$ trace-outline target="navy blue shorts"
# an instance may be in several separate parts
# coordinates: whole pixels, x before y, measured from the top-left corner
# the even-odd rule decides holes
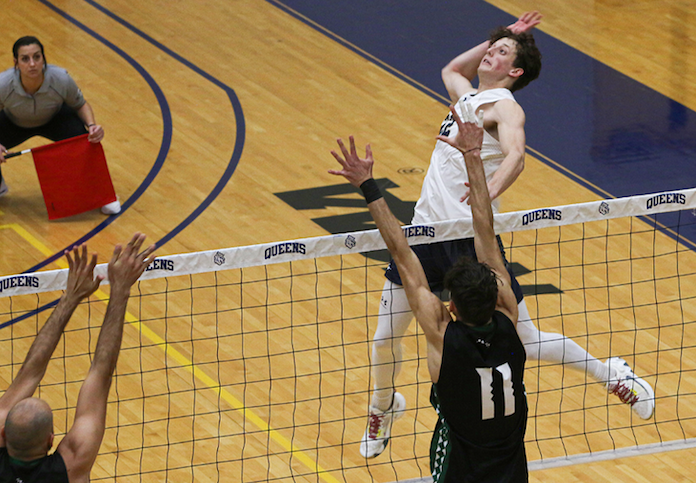
[[[432,292],[438,293],[444,291],[444,277],[448,270],[463,256],[467,256],[477,261],[473,238],[411,246],[418,257],[423,267]],[[509,274],[511,278],[511,286],[519,304],[523,299],[522,290],[505,257],[504,249],[501,239],[497,236],[498,243]],[[384,276],[393,283],[399,285],[403,285],[395,263],[392,258]]]

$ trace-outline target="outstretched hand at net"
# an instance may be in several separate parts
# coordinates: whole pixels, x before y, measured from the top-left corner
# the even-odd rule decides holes
[[[463,111],[463,120],[458,114],[453,105],[448,106],[459,129],[457,134],[454,139],[441,135],[437,136],[437,139],[444,142],[457,149],[464,154],[471,151],[481,149],[483,140],[483,130],[482,126],[483,116],[483,111],[479,112],[478,116],[473,112],[473,108],[468,104]]]
[[[109,279],[113,289],[129,292],[131,287],[138,279],[154,259],[151,255],[157,247],[153,244],[141,252],[140,251],[146,236],[140,233],[135,233],[132,238],[126,246],[116,245],[114,249],[113,255],[108,267]]]
[[[343,170],[328,170],[329,174],[344,176],[353,186],[358,187],[367,180],[372,178],[372,169],[374,162],[370,145],[366,145],[366,153],[365,158],[360,158],[357,153],[353,136],[350,136],[350,151],[347,150],[341,138],[336,140],[344,157],[332,150],[331,152],[334,157],[342,166]]]
[[[66,298],[70,297],[78,302],[88,297],[96,291],[104,277],[100,276],[94,277],[94,271],[97,261],[97,255],[93,254],[89,258],[87,244],[82,245],[73,247],[71,256],[70,250],[65,250],[65,256],[67,260],[69,268],[69,272],[65,294]]]

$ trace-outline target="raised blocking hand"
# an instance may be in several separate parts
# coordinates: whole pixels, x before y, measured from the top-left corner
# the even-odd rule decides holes
[[[108,266],[109,281],[112,287],[112,294],[114,290],[130,293],[130,289],[154,259],[154,256],[150,256],[155,250],[155,245],[151,245],[140,253],[140,251],[146,236],[140,233],[135,233],[127,245],[123,248],[120,244],[115,246],[112,258]]]
[[[81,301],[94,293],[103,279],[103,276],[94,277],[94,271],[97,261],[97,256],[95,253],[91,255],[91,259],[88,255],[87,245],[83,244],[72,248],[72,257],[69,250],[65,250],[65,256],[68,262],[69,270],[65,297],[71,297],[77,302]]]
[[[359,187],[365,181],[372,178],[372,169],[374,162],[370,144],[366,145],[366,153],[365,158],[360,158],[357,153],[353,136],[350,136],[350,150],[349,152],[341,139],[336,140],[341,150],[343,157],[332,150],[331,152],[334,157],[342,166],[343,170],[328,170],[329,174],[344,176],[354,187]]]

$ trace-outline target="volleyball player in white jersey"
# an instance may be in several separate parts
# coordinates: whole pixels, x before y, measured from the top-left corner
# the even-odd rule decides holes
[[[481,155],[494,212],[498,211],[500,195],[509,188],[523,170],[525,151],[524,112],[511,94],[538,77],[541,66],[541,56],[529,32],[540,22],[541,16],[536,12],[527,12],[507,28],[501,28],[493,32],[490,39],[453,59],[442,71],[442,78],[458,114],[462,116],[461,103],[471,104],[476,111],[483,110],[485,132]],[[377,329],[374,336],[371,362],[374,386],[369,412],[367,428],[361,441],[360,452],[365,457],[376,457],[384,451],[390,438],[392,422],[402,415],[406,406],[405,398],[394,389],[402,358],[401,339],[411,323],[412,315],[396,266],[392,261],[386,273],[387,279],[381,297]],[[512,283],[519,305],[518,332],[527,352],[528,359],[564,363],[583,371],[631,406],[639,418],[648,419],[653,415],[654,395],[649,383],[635,376],[623,359],[612,358],[603,363],[592,356],[574,342],[562,335],[540,332],[532,322],[519,285],[511,272]],[[468,178],[462,154],[444,141],[437,141],[411,223],[416,224],[472,217],[468,202]],[[423,265],[432,291],[442,291],[444,275],[462,254],[475,257],[473,239],[413,247]],[[457,126],[450,112],[441,127],[440,136],[456,137]],[[478,75],[479,87],[473,88],[472,81]]]

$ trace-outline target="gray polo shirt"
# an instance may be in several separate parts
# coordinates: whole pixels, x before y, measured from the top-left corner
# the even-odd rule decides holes
[[[21,83],[19,70],[12,68],[0,73],[0,107],[14,124],[24,128],[31,128],[45,125],[60,109],[63,103],[76,110],[82,107],[86,102],[80,89],[65,69],[52,65],[47,65],[44,74],[44,80],[40,88],[34,95],[30,95],[25,92]]]

